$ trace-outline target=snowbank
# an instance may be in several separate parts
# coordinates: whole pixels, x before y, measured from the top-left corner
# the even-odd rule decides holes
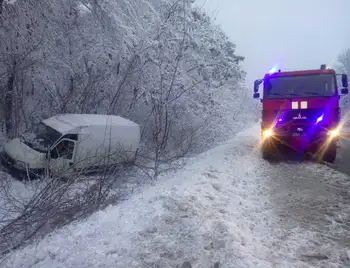
[[[9,219],[12,219],[18,215],[20,210],[24,210],[25,205],[35,193],[38,188],[38,182],[21,182],[15,179],[7,173],[0,171],[0,181],[1,179],[0,186],[0,227],[5,224],[6,224]]]
[[[45,238],[36,244],[12,253],[1,267],[73,267],[77,268],[92,267],[176,267],[188,259],[195,267],[210,267],[218,260],[222,267],[279,267],[323,267],[318,259],[317,263],[301,260],[302,253],[316,254],[314,249],[324,250],[318,254],[326,254],[330,249],[339,253],[329,256],[326,267],[334,267],[341,257],[339,249],[335,245],[317,244],[319,234],[298,224],[298,219],[291,219],[284,222],[277,209],[281,202],[271,190],[277,191],[276,186],[285,183],[281,179],[283,175],[289,176],[288,180],[299,181],[292,175],[297,176],[296,169],[291,166],[283,166],[285,174],[280,172],[281,168],[269,164],[257,157],[258,151],[256,145],[258,141],[259,127],[255,126],[237,135],[229,142],[199,156],[183,170],[170,178],[162,178],[158,185],[147,188],[118,206],[110,207],[91,216],[88,220],[70,225]],[[317,168],[324,173],[327,168],[323,169],[318,165],[303,165],[299,168],[306,174]],[[337,174],[327,173],[328,178],[332,179]]]
[[[252,239],[249,229],[246,223],[240,219],[242,208],[255,211],[255,205],[259,206],[260,200],[253,200],[241,183],[243,177],[256,173],[251,162],[252,153],[242,157],[242,161],[236,162],[229,158],[232,154],[236,156],[252,149],[243,147],[239,150],[233,145],[239,142],[235,139],[228,144],[219,147],[198,157],[199,161],[194,162],[176,176],[166,180],[161,180],[161,184],[149,188],[119,206],[111,207],[95,214],[86,221],[69,226],[46,238],[35,246],[28,247],[21,251],[15,252],[6,262],[5,267],[68,267],[95,267],[103,263],[103,267],[150,267],[157,263],[166,267],[174,267],[184,259],[189,259],[203,264],[212,263],[214,259],[222,260],[226,257],[244,259],[240,249]],[[240,133],[240,139],[250,133]],[[212,162],[214,154],[216,163]],[[231,223],[232,218],[238,219]],[[232,188],[233,182],[237,187]]]

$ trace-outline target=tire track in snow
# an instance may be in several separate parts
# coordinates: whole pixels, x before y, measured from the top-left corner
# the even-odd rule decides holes
[[[269,194],[271,201],[274,205],[273,209],[277,220],[280,224],[280,228],[284,229],[287,234],[288,230],[294,235],[297,233],[306,235],[307,239],[296,251],[300,261],[309,267],[337,267],[350,264],[348,253],[350,246],[350,210],[349,177],[336,171],[329,167],[314,163],[308,162],[299,163],[295,162],[272,164],[265,162],[267,168],[263,169],[263,175],[269,179],[266,182],[270,189]],[[293,236],[288,236],[286,244],[294,240]]]
[[[257,187],[255,194],[268,197],[269,201],[260,208],[266,210],[265,216],[272,210],[273,217],[256,228],[266,228],[266,235],[273,236],[261,242],[268,248],[273,249],[267,259],[278,267],[283,267],[283,259],[287,267],[294,262],[293,267],[334,267],[349,265],[350,235],[350,190],[349,176],[340,173],[326,166],[310,162],[283,162],[276,164],[269,163],[261,159],[259,153],[253,161],[259,174],[258,182],[254,182],[251,176],[245,177],[245,184],[251,183]],[[243,147],[253,147],[252,145],[260,141],[252,134],[249,141],[242,132],[243,142]],[[235,155],[243,153],[240,148]],[[254,194],[254,191],[249,194]]]

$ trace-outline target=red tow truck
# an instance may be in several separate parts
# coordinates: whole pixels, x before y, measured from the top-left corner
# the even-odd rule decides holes
[[[253,98],[261,100],[262,104],[261,137],[262,135],[261,148],[263,158],[269,160],[281,153],[285,148],[294,150],[302,155],[306,153],[318,154],[322,160],[332,163],[336,160],[337,144],[341,131],[341,110],[339,104],[340,96],[348,94],[348,78],[346,74],[337,74],[334,69],[326,68],[326,65],[322,64],[320,69],[295,71],[289,71],[281,72],[281,70],[274,69],[265,75],[263,79],[254,80],[254,93]],[[339,89],[337,83],[337,76],[341,76],[342,89]],[[259,87],[262,82],[263,86],[262,98],[260,98]]]

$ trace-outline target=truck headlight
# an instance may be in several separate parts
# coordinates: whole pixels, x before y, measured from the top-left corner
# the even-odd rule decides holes
[[[266,138],[271,137],[274,133],[272,129],[267,129],[263,131],[263,137]]]
[[[328,133],[328,135],[331,137],[329,138],[334,138],[340,135],[340,131],[337,127],[336,129],[330,130]]]

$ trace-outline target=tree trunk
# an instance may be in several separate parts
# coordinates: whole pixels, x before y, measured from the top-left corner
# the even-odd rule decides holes
[[[0,0],[0,15],[2,15],[3,11],[3,6],[4,2],[3,4],[4,0]]]
[[[8,79],[5,96],[5,123],[6,133],[8,138],[13,138],[14,133],[13,132],[13,122],[12,118],[13,114],[13,95],[14,91],[15,73],[15,63],[13,69],[8,78]]]

